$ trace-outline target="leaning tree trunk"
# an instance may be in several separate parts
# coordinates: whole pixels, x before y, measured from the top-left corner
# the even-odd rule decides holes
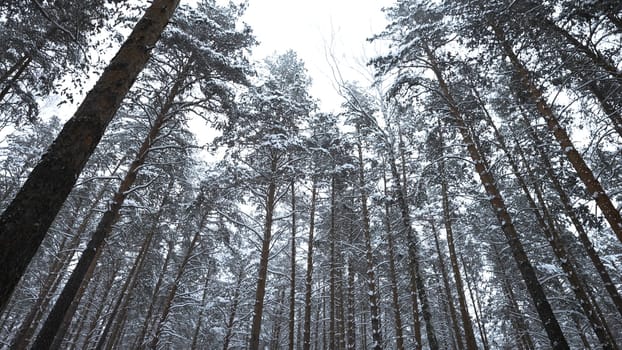
[[[539,137],[532,127],[528,125],[527,130],[535,143],[534,147],[538,155],[544,166],[545,171],[554,188],[557,193],[562,204],[566,215],[572,222],[578,234],[579,240],[583,246],[604,284],[605,288],[617,309],[618,313],[622,316],[622,298],[618,291],[598,253],[595,249],[587,233],[583,224],[580,220],[573,206],[570,198],[563,188],[543,147],[543,145]]]
[[[553,349],[569,349],[568,344],[542,286],[538,280],[536,272],[528,258],[501,193],[497,186],[497,182],[490,170],[486,160],[476,145],[456,101],[451,94],[437,63],[436,58],[430,49],[425,45],[426,55],[452,117],[451,122],[460,131],[468,152],[474,163],[482,184],[488,196],[493,210],[507,239],[514,259],[518,266],[548,336]]]
[[[127,173],[113,197],[109,208],[103,215],[87,246],[43,326],[37,337],[35,346],[38,350],[50,345],[56,335],[60,324],[82,283],[89,284],[85,278],[88,268],[95,259],[97,254],[103,247],[105,238],[108,236],[119,217],[120,211],[137,177],[139,171],[147,158],[150,149],[153,145],[161,130],[169,118],[169,112],[176,97],[182,89],[185,74],[183,71],[172,87],[159,113],[153,122],[150,130],[140,147],[135,159],[130,165]],[[190,66],[184,67],[184,71]]]
[[[201,232],[205,226],[207,218],[209,213],[203,213],[197,226],[197,229],[184,255],[171,286],[171,287],[163,305],[163,308],[156,326],[152,340],[149,343],[149,348],[155,350],[161,337],[166,322],[175,298],[179,287],[181,284],[181,280],[188,264],[201,237]],[[96,349],[99,350],[100,346],[98,345]]]
[[[0,311],[3,310],[13,291],[37,250],[52,222],[66,199],[84,167],[130,88],[150,57],[150,51],[172,16],[180,0],[154,0],[134,29],[75,113],[43,156],[13,200],[0,216],[0,264],[3,268],[3,272],[0,276]]]
[[[574,168],[578,176],[584,184],[588,192],[592,195],[619,241],[622,242],[622,217],[620,213],[614,205],[597,178],[594,175],[592,171],[574,145],[568,134],[561,124],[552,109],[546,101],[541,89],[532,79],[532,75],[519,59],[512,47],[505,37],[505,34],[498,25],[492,24],[492,27],[498,40],[504,52],[510,60],[514,68],[520,76],[520,82],[525,90],[529,93],[539,113],[544,119],[548,127],[566,155],[567,158]]]
[[[443,257],[438,238],[438,233],[435,226],[433,218],[430,218],[430,222],[438,257],[438,262],[441,272],[441,276],[443,281],[443,285],[446,291],[447,301],[452,328],[455,340],[455,345],[458,350],[464,350],[464,345],[454,304],[454,299],[449,282],[448,274]]]

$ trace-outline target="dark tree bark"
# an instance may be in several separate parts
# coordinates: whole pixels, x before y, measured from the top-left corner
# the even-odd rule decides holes
[[[176,97],[182,88],[186,73],[182,72],[170,90],[165,102],[151,127],[127,173],[113,197],[109,208],[103,215],[87,246],[43,326],[37,337],[35,347],[40,350],[51,344],[58,331],[58,327],[82,284],[88,284],[87,273],[88,268],[96,259],[104,244],[104,240],[108,236],[119,217],[120,211],[137,177],[139,171],[147,158],[149,151],[169,117],[169,111]]]
[[[16,196],[0,217],[0,266],[3,266],[3,272],[0,276],[0,312],[4,308],[19,280],[36,252],[48,229],[78,178],[85,164],[93,152],[104,132],[136,78],[142,70],[150,56],[150,50],[156,43],[178,4],[180,0],[155,0],[117,53],[71,119],[65,125],[63,129],[32,172]]]

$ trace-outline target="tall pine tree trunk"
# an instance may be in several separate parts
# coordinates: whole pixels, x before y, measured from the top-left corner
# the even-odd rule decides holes
[[[270,175],[270,181],[267,189],[266,206],[266,212],[264,226],[264,235],[262,240],[262,244],[257,283],[252,322],[251,335],[249,345],[249,350],[258,350],[260,343],[261,327],[267,275],[268,269],[270,246],[272,235],[273,215],[276,202],[276,180],[275,175],[277,168],[277,156],[273,154],[271,158]]]
[[[462,278],[458,262],[454,241],[453,226],[452,227],[453,215],[450,205],[448,191],[447,173],[445,168],[444,147],[445,147],[441,129],[439,131],[441,143],[440,148],[441,152],[441,159],[439,162],[439,169],[441,180],[441,188],[443,215],[451,266],[457,291],[463,327],[465,332],[466,346],[467,350],[477,350],[477,345],[470,316],[468,311]]]
[[[495,24],[491,24],[497,38],[504,52],[510,60],[514,68],[520,76],[520,82],[524,88],[530,95],[539,113],[544,119],[548,127],[561,147],[563,152],[574,168],[578,176],[584,184],[587,190],[595,200],[603,215],[608,222],[620,242],[622,242],[622,217],[603,188],[599,181],[594,175],[592,171],[574,145],[566,131],[560,123],[552,109],[546,101],[541,89],[536,84],[532,79],[532,75],[519,59],[512,47],[505,37],[505,34],[499,26]]]
[[[288,350],[294,350],[295,342],[295,302],[296,280],[296,204],[295,181],[292,181],[291,188],[292,221],[291,238],[291,257],[290,287],[289,314],[288,327],[289,331],[288,340]]]
[[[528,258],[501,193],[485,159],[476,145],[470,132],[470,128],[466,125],[458,105],[452,96],[431,50],[426,45],[425,49],[427,57],[452,117],[451,122],[460,132],[469,154],[475,165],[476,170],[487,194],[493,210],[507,239],[514,259],[517,264],[535,305],[550,342],[554,349],[569,349],[568,344],[542,286],[538,280],[535,270]]]
[[[399,297],[397,274],[395,263],[395,249],[391,222],[390,209],[390,204],[387,199],[385,202],[385,228],[388,247],[387,253],[389,261],[389,275],[392,298],[392,305],[394,310],[395,328],[395,332],[396,350],[404,350],[404,339]],[[385,197],[389,198],[389,195],[387,187],[387,178],[383,171],[383,184]]]
[[[316,195],[317,191],[315,180],[314,179],[312,186],[311,201],[311,205],[309,217],[309,229],[307,255],[307,267],[305,281],[305,291],[304,314],[303,348],[303,350],[311,350],[311,322],[312,300],[311,301],[312,293],[313,261],[314,236],[315,224]]]
[[[128,91],[150,57],[150,50],[155,44],[177,7],[179,0],[154,0],[134,29],[75,113],[43,156],[13,200],[0,216],[0,266],[3,266],[3,272],[0,276],[0,311],[3,310],[15,287],[32,259],[52,222],[72,189],[84,166],[102,137],[107,126],[115,114]]]
[[[367,268],[367,282],[371,319],[373,346],[371,347],[375,350],[382,350],[382,336],[378,294],[376,286],[375,267],[373,256],[373,249],[371,243],[371,236],[370,221],[367,203],[367,194],[365,189],[366,181],[365,183],[364,167],[362,151],[362,146],[359,139],[357,146],[358,150],[359,172],[359,186],[361,206],[361,212],[363,227],[363,231],[366,251],[365,252]]]

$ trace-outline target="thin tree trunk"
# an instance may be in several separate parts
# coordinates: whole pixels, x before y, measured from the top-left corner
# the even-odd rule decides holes
[[[249,350],[258,350],[260,343],[261,327],[264,301],[269,260],[270,244],[272,236],[273,214],[276,202],[276,180],[275,175],[277,168],[277,156],[273,154],[271,158],[271,164],[270,181],[268,185],[266,201],[266,211],[264,227],[264,236],[262,240],[262,245],[257,284],[254,307],[251,332],[251,336],[249,344]]]
[[[468,272],[467,267],[461,255],[460,256],[460,261],[465,272],[465,279],[471,302],[472,303],[480,337],[484,349],[487,350],[489,349],[489,344],[485,327],[485,324],[480,317],[481,311],[482,310],[481,305],[479,302],[480,299],[474,295],[471,284]]]
[[[390,204],[388,200],[385,203],[385,224],[386,236],[388,245],[389,273],[390,284],[392,296],[392,304],[394,311],[395,326],[396,348],[398,350],[404,350],[404,340],[398,288],[397,274],[395,264],[395,251],[391,221],[390,210]],[[387,187],[387,179],[383,171],[383,183],[385,196],[388,197],[389,195]]]
[[[133,348],[138,348],[142,349],[146,346],[145,341],[149,328],[149,324],[152,317],[156,309],[157,305],[156,305],[158,297],[161,287],[164,282],[165,277],[168,270],[168,265],[173,256],[175,242],[171,239],[168,243],[168,248],[167,253],[153,291],[148,309],[142,325],[141,330],[133,345]]]
[[[240,264],[240,268],[238,273],[237,280],[230,309],[229,314],[227,321],[225,325],[226,331],[225,336],[223,342],[223,350],[228,350],[230,341],[232,337],[236,319],[237,309],[238,309],[240,293],[242,282],[244,275],[244,266]]]
[[[127,311],[127,306],[130,300],[131,292],[138,281],[138,275],[142,269],[148,252],[160,222],[165,206],[168,201],[169,195],[173,188],[175,182],[175,178],[171,176],[167,187],[164,191],[164,196],[158,208],[158,210],[154,218],[152,218],[153,222],[145,237],[137,255],[132,265],[132,267],[122,287],[118,297],[110,313],[102,334],[96,348],[100,348],[104,343],[101,342],[107,341],[106,349],[110,350],[121,329],[121,324],[120,320],[124,318]],[[117,317],[118,310],[122,310],[121,315]],[[109,340],[108,334],[111,330],[111,335]]]
[[[376,350],[382,349],[382,338],[379,305],[379,300],[376,288],[375,275],[375,267],[373,259],[373,249],[371,243],[371,236],[370,221],[367,203],[367,195],[365,189],[365,184],[364,166],[362,152],[362,146],[359,139],[357,146],[358,150],[359,172],[359,186],[361,205],[361,211],[363,226],[363,231],[366,249],[367,277],[368,293],[370,305],[372,333],[372,338],[374,342],[372,348]]]
[[[460,350],[464,349],[464,345],[454,304],[454,299],[449,282],[448,274],[443,257],[443,253],[440,248],[440,245],[438,239],[438,233],[435,226],[432,217],[430,220],[431,227],[438,256],[438,262],[440,267],[443,284],[447,294],[447,305],[449,309],[449,313],[451,321],[452,328],[457,347]]]
[[[209,283],[211,279],[210,275],[210,271],[208,270],[204,285],[203,293],[201,301],[200,309],[199,311],[195,328],[193,335],[190,349],[193,350],[197,349],[198,340],[201,328],[207,301]]]
[[[305,298],[304,321],[303,344],[303,350],[311,350],[311,329],[312,289],[313,263],[314,234],[315,226],[315,219],[316,197],[317,190],[315,181],[314,179],[312,186],[311,201],[311,205],[309,219],[309,230],[307,254],[307,268],[305,282]]]
[[[442,136],[442,132],[439,128],[439,132],[441,143],[440,147],[441,153],[441,159],[439,163],[439,169],[441,180],[442,203],[444,220],[451,266],[457,291],[463,327],[465,332],[466,346],[467,350],[475,350],[478,348],[476,342],[472,324],[467,305],[462,278],[459,266],[454,242],[453,227],[452,223],[453,217],[450,205],[448,191],[447,174],[445,168],[444,149],[444,141]]]
[[[4,309],[14,289],[40,245],[47,231],[70,192],[81,172],[128,91],[150,56],[150,48],[154,46],[177,6],[180,0],[154,0],[132,32],[75,113],[43,156],[13,200],[0,216],[0,266],[3,266],[3,272],[0,276],[0,312]]]
[[[194,249],[197,245],[201,236],[201,232],[206,224],[208,213],[203,213],[197,226],[197,229],[188,247],[178,268],[177,273],[171,285],[171,288],[164,302],[162,311],[159,320],[156,324],[156,326],[153,337],[148,347],[154,350],[156,349],[169,314],[178,289],[181,284],[181,280],[185,271],[187,265],[193,255]],[[96,350],[100,349],[99,345]]]
[[[506,237],[512,253],[538,312],[551,344],[554,349],[569,349],[568,344],[542,286],[538,280],[536,273],[527,256],[519,237],[500,191],[496,186],[497,182],[490,171],[487,162],[477,147],[460,111],[456,102],[451,94],[438,66],[432,52],[426,45],[425,50],[433,72],[452,116],[451,121],[460,132],[468,152],[474,163],[476,170],[485,189],[494,212]]]
[[[409,261],[409,267],[411,278],[411,296],[413,304],[413,319],[415,331],[415,349],[422,349],[421,327],[419,321],[418,312],[417,295],[420,301],[423,317],[426,327],[426,333],[428,340],[428,344],[431,350],[437,350],[439,347],[431,317],[431,314],[423,277],[420,268],[417,245],[412,227],[409,208],[404,191],[406,184],[402,187],[395,159],[391,151],[389,154],[389,160],[392,176],[395,182],[398,203],[403,227],[406,232],[406,238],[408,243]]]
[[[291,190],[292,221],[291,238],[291,267],[290,280],[289,321],[288,325],[289,330],[288,347],[289,350],[294,350],[295,342],[295,311],[296,271],[296,204],[295,181],[292,181]]]
[[[531,74],[518,58],[510,44],[505,38],[505,33],[496,25],[492,25],[495,34],[502,48],[521,78],[520,81],[531,97],[536,106],[539,113],[545,120],[548,127],[566,155],[567,158],[574,168],[578,176],[585,185],[587,190],[592,196],[620,242],[622,242],[622,217],[603,188],[599,181],[594,175],[589,167],[575,147],[566,131],[560,123],[556,115],[546,101],[541,90],[531,78]]]
[[[355,298],[355,294],[354,275],[352,258],[350,258],[348,263],[347,276],[347,308],[346,331],[346,350],[356,350],[356,337]]]

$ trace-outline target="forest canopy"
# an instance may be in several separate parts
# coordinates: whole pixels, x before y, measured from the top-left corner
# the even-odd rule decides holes
[[[341,107],[329,112],[311,92],[312,78],[303,59],[293,49],[256,60],[252,50],[261,40],[243,20],[246,2],[154,0],[146,4],[125,0],[9,0],[0,5],[0,349],[454,349],[617,349],[622,346],[622,8],[620,1],[524,0],[396,0],[382,11],[388,26],[368,39],[387,49],[373,57],[363,57],[373,82],[345,80],[336,54],[326,49]],[[77,106],[73,115],[54,116],[41,110],[50,99]]]

